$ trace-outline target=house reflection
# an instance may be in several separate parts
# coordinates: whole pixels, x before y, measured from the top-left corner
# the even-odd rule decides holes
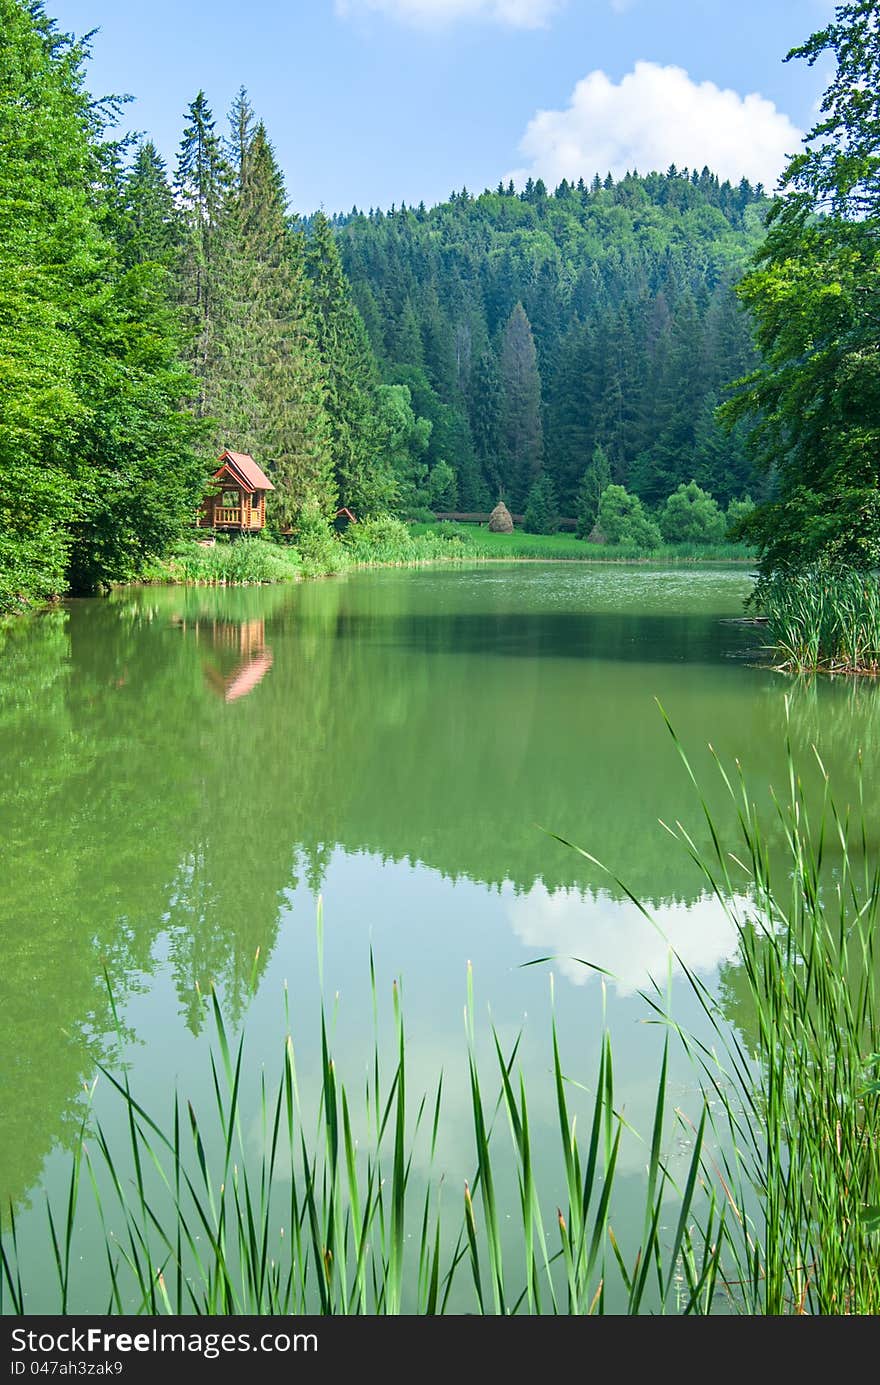
[[[206,685],[228,704],[250,694],[272,667],[273,661],[272,649],[265,643],[265,622],[263,618],[237,622],[208,617],[191,619],[173,616],[173,623],[183,631],[191,634],[203,649],[202,670]]]

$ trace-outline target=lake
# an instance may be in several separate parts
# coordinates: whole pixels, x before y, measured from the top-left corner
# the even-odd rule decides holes
[[[164,1120],[175,1085],[197,1105],[211,1106],[210,1025],[204,998],[215,984],[233,1028],[248,1011],[246,1081],[277,1072],[285,1028],[285,984],[306,1095],[320,1065],[318,899],[323,901],[323,991],[337,1011],[333,1042],[339,1072],[362,1088],[374,1027],[369,954],[375,959],[380,1035],[390,1037],[392,982],[401,986],[412,1092],[433,1091],[442,1069],[445,1093],[437,1159],[456,1203],[473,1161],[463,1013],[468,962],[473,967],[478,1048],[491,1069],[491,1025],[511,1048],[519,1035],[538,1152],[546,1147],[549,1187],[558,1185],[549,1043],[550,984],[571,1077],[589,1087],[604,1024],[612,1031],[620,1102],[634,1128],[649,1132],[661,1038],[639,993],[656,981],[682,1022],[700,1028],[698,1006],[668,951],[671,942],[749,1040],[732,927],[684,848],[662,824],[684,823],[701,846],[709,840],[699,801],[656,703],[662,704],[725,831],[733,819],[709,744],[729,769],[738,760],[749,789],[771,816],[770,784],[784,791],[786,726],[810,789],[820,783],[815,744],[844,804],[856,801],[858,748],[866,751],[865,794],[874,793],[875,687],[843,681],[793,682],[768,669],[761,628],[737,622],[751,582],[746,570],[535,564],[372,572],[290,586],[240,590],[130,588],[15,623],[0,646],[0,846],[2,853],[0,1000],[0,1202],[14,1204],[32,1278],[30,1311],[52,1304],[43,1195],[63,1196],[72,1145],[99,1062],[124,1063],[140,1101]],[[120,1103],[102,1077],[92,1100],[110,1134],[121,1122]],[[672,1083],[685,1105],[696,1084],[686,1060],[674,1053]],[[75,1298],[80,1311],[100,1311],[104,1302],[85,1275]],[[645,1152],[634,1140],[626,1151],[625,1178],[640,1180]],[[651,909],[654,928],[626,895],[628,889]],[[606,873],[557,837],[581,847],[609,868]],[[114,1028],[105,975],[115,998],[122,1034]]]

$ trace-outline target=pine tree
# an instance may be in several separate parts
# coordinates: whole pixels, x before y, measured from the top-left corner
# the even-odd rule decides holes
[[[306,266],[311,288],[318,348],[327,384],[326,406],[330,421],[334,472],[340,500],[359,516],[393,508],[396,497],[396,481],[389,461],[377,445],[377,406],[378,370],[361,317],[354,306],[330,223],[321,212],[313,218],[306,254]]]
[[[189,122],[184,131],[179,152],[174,186],[183,224],[183,239],[179,272],[180,291],[191,342],[190,364],[200,385],[195,407],[202,418],[210,414],[213,394],[211,372],[218,355],[214,339],[215,318],[220,309],[218,301],[219,250],[222,211],[229,195],[229,170],[204,92],[200,91],[188,108]]]
[[[501,412],[500,431],[504,465],[514,507],[524,503],[532,484],[540,472],[543,460],[543,436],[541,412],[541,384],[534,341],[529,321],[522,304],[518,302],[513,309],[503,334],[500,360],[501,394]]]
[[[214,411],[226,434],[220,441],[249,451],[269,473],[276,487],[270,510],[272,522],[282,529],[294,527],[304,506],[330,519],[336,507],[337,493],[333,476],[329,417],[325,405],[326,381],[320,358],[307,278],[303,237],[288,218],[284,182],[264,126],[255,121],[244,93],[240,93],[233,109],[234,191],[228,196],[221,220],[217,259],[219,294],[216,328],[216,359],[210,362],[209,375],[215,386]]]
[[[124,263],[128,266],[150,262],[170,266],[178,249],[181,231],[180,220],[167,177],[165,164],[152,141],[143,141],[137,147],[134,159],[121,188],[123,218],[118,239]]]
[[[612,479],[610,463],[604,448],[597,443],[590,462],[583,473],[576,497],[577,537],[584,539],[591,533],[597,522],[601,497],[604,491],[611,483]]]

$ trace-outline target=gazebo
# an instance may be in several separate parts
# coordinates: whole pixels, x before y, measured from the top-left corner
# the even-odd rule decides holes
[[[212,478],[215,488],[202,502],[197,522],[200,528],[242,533],[259,532],[265,526],[265,496],[276,488],[250,455],[227,449],[220,456]]]

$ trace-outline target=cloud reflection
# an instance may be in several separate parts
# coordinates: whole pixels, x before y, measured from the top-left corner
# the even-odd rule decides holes
[[[571,888],[549,892],[540,882],[526,893],[516,893],[512,885],[505,885],[506,910],[513,931],[525,946],[558,956],[558,970],[576,985],[585,985],[596,973],[583,961],[610,972],[618,994],[626,997],[647,986],[652,978],[662,982],[667,975],[671,947],[695,973],[706,975],[736,952],[737,932],[718,901],[708,894],[691,904],[663,903],[650,909],[653,926],[631,902],[617,900],[605,891],[585,895]],[[673,957],[672,974],[681,974],[681,965]]]

